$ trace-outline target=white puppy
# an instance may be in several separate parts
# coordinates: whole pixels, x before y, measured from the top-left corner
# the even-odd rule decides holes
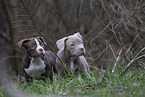
[[[64,64],[69,70],[73,74],[83,73],[84,71],[88,74],[89,71],[90,73],[90,70],[88,66],[88,64],[84,56],[85,52],[84,44],[83,43],[82,38],[79,32],[76,33],[76,34],[66,37],[63,38],[57,41],[56,43],[59,50],[57,54],[59,58],[63,61]],[[64,66],[63,65],[58,58],[57,60],[56,58],[56,65],[59,76],[65,76],[67,73],[67,71],[66,71]]]

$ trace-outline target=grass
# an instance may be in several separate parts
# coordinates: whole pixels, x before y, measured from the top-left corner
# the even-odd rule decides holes
[[[135,68],[122,75],[115,73],[113,74],[109,72],[110,71],[100,73],[99,71],[93,71],[93,73],[88,77],[89,76],[84,77],[80,75],[74,77],[62,78],[56,75],[54,75],[53,83],[51,85],[49,82],[45,82],[40,80],[35,80],[30,84],[26,83],[23,79],[21,79],[20,84],[13,85],[13,86],[16,90],[34,95],[55,95],[66,96],[64,95],[71,96],[82,96],[101,97],[122,97],[120,96],[126,97],[124,96],[133,97],[140,97],[145,96],[145,92],[144,94],[145,88],[145,70],[143,69],[139,69]]]
[[[4,90],[2,86],[0,86],[0,97],[4,97],[5,95]]]
[[[0,83],[0,97],[9,97],[4,88]]]
[[[144,97],[145,95],[145,70],[143,65],[142,68],[141,68],[133,66],[133,62],[136,60],[140,61],[142,61],[137,58],[139,55],[142,57],[144,55],[140,55],[138,52],[135,59],[131,59],[134,61],[132,62],[131,60],[126,66],[122,66],[118,64],[117,60],[115,60],[116,65],[115,69],[116,69],[113,73],[111,69],[103,70],[101,68],[101,70],[94,67],[92,71],[91,72],[90,76],[84,76],[80,75],[64,78],[58,76],[54,74],[53,81],[53,83],[49,83],[48,81],[37,80],[33,80],[33,81],[34,82],[30,83],[25,82],[24,78],[22,77],[19,84],[14,84],[12,85],[13,87],[16,91],[33,95],[35,95],[34,97],[37,95],[46,96],[46,95],[49,96],[53,95],[58,96],[67,96],[94,97]],[[5,93],[3,88],[1,85],[0,90],[0,97],[4,97]],[[115,59],[117,59],[117,57],[113,54]],[[141,51],[145,50],[145,47],[144,49]]]

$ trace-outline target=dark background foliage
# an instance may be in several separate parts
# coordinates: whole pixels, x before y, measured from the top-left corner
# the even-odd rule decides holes
[[[55,52],[58,50],[55,43],[59,39],[72,34],[76,32],[80,32],[84,40],[85,45],[86,49],[86,57],[90,65],[93,64],[98,67],[102,67],[106,68],[107,63],[111,69],[115,65],[115,60],[120,61],[120,65],[124,65],[132,59],[145,45],[145,6],[145,0],[23,0],[32,17],[36,25],[34,25],[28,14],[25,9],[20,0],[0,0],[0,59],[6,57],[15,56],[11,64],[13,63],[15,68],[20,65],[20,61],[22,57],[22,50],[18,50],[17,44],[21,39],[33,37],[40,35],[39,30],[40,31],[47,42],[48,42]],[[138,61],[134,64],[138,66],[143,66],[144,64]],[[47,45],[46,50],[51,50]],[[114,52],[116,57],[115,59],[113,54]],[[111,46],[113,50],[112,53]]]

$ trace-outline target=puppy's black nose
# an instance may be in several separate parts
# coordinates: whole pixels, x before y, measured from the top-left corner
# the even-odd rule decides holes
[[[80,48],[81,51],[84,52],[84,48]]]
[[[40,52],[43,52],[43,49],[39,49]]]

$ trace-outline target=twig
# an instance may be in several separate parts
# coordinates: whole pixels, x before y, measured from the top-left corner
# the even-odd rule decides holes
[[[0,37],[9,42],[11,41],[11,39],[5,35],[1,33],[4,33],[6,33],[2,31],[2,32],[0,30]]]
[[[116,65],[118,61],[120,58],[121,52],[122,54],[123,49],[121,48],[117,58],[113,68],[112,71],[113,74],[116,67]]]
[[[121,36],[121,34],[122,33],[118,32],[119,36],[119,38],[121,42],[125,49],[127,49],[125,45]]]
[[[108,16],[110,22],[112,26],[112,30],[113,28],[113,23],[111,21],[110,16],[106,8],[105,7],[103,0],[101,0],[102,6],[103,8],[106,12]]]
[[[140,56],[138,55],[140,54],[145,50],[145,46],[144,48],[140,50],[140,51],[135,57],[135,58],[130,61],[127,65],[123,71],[123,74],[128,68],[128,66],[129,68],[131,64],[135,61],[143,57],[145,57],[145,54],[144,54]],[[139,56],[139,57],[138,58],[138,56]]]
[[[119,5],[117,13],[117,18],[119,14],[120,5]],[[122,0],[121,0],[121,4],[122,2]]]
[[[97,57],[98,58],[93,59],[96,60],[106,51],[106,49],[110,48],[108,47],[107,47],[101,51]]]
[[[138,33],[131,44],[130,45],[127,51],[127,54],[129,52],[132,46],[136,40],[140,33]]]
[[[109,26],[108,28],[107,26],[95,13],[95,15],[102,24],[106,27],[112,32],[114,33],[112,34],[114,34],[117,41],[122,48],[126,54],[128,58],[129,58],[128,54],[125,49],[120,42],[117,36],[115,30],[114,32],[113,27],[112,25],[112,30]],[[111,22],[110,17],[106,9],[104,8],[106,7],[103,7],[107,14],[109,18],[111,24]],[[103,1],[101,0],[102,4],[104,5]],[[93,12],[94,12],[92,8],[92,5],[91,8]]]
[[[97,17],[104,26],[106,26],[109,30],[113,32],[113,34],[114,34],[117,41],[122,48],[126,54],[128,58],[129,58],[128,54],[125,49],[120,42],[117,36],[115,31],[108,27],[107,27],[108,26],[104,24],[102,20],[101,20]]]
[[[131,60],[128,64],[123,71],[123,74],[128,68],[128,66],[129,68],[131,64],[135,61],[143,57],[145,57],[145,53],[144,55],[142,55],[136,58]]]
[[[118,23],[116,25],[114,29],[115,30],[121,23],[130,18],[133,16],[135,15],[133,14],[136,14],[142,7],[138,9],[130,15],[124,19],[123,19]]]
[[[98,35],[93,38],[90,42],[90,44],[101,34],[105,31],[110,24],[109,22],[108,24],[101,32],[100,31]]]
[[[144,1],[145,0],[141,0],[140,3],[140,4],[142,8],[141,9],[144,15],[145,15],[145,11],[142,6],[142,4]]]
[[[136,56],[136,57],[140,54],[145,50],[145,47],[142,49],[141,50]]]
[[[110,47],[107,47],[105,48],[101,51],[97,57],[98,58],[93,59],[96,60],[103,55],[103,53]],[[109,41],[114,37],[113,35],[110,40],[109,38]]]
[[[79,15],[80,17],[82,6],[83,0],[81,0],[80,3],[79,11]]]

